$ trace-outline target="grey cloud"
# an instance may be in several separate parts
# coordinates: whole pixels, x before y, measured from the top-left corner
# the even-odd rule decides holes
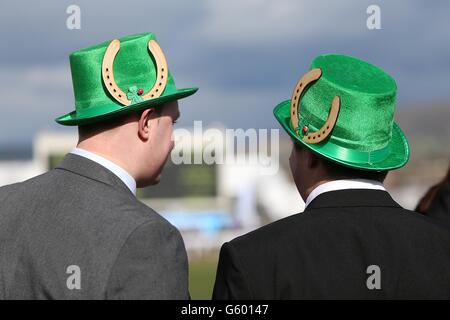
[[[0,14],[0,36],[2,43],[0,54],[0,94],[8,97],[1,102],[2,116],[0,120],[0,145],[13,141],[29,141],[38,130],[60,128],[52,121],[57,115],[74,110],[67,56],[74,50],[120,36],[146,31],[155,31],[167,57],[178,87],[199,86],[201,90],[197,94],[181,102],[183,115],[179,126],[191,126],[193,120],[220,121],[231,127],[277,127],[271,113],[275,104],[289,97],[292,87],[316,55],[323,53],[345,53],[361,57],[384,68],[396,78],[399,86],[399,105],[420,101],[449,99],[448,87],[450,71],[450,20],[446,17],[450,8],[449,1],[392,0],[375,1],[381,8],[383,30],[369,31],[366,27],[366,7],[374,1],[364,0],[311,0],[307,1],[289,0],[225,0],[143,1],[129,0],[125,2],[79,0],[75,1],[44,1],[2,0]],[[82,30],[66,30],[66,9],[69,4],[78,4],[82,11]]]

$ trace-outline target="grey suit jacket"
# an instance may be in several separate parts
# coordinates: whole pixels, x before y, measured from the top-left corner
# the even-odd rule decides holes
[[[189,299],[187,257],[183,241],[178,230],[154,211],[139,201],[119,178],[102,166],[88,159],[68,153],[58,167],[32,179],[0,188],[0,299]]]

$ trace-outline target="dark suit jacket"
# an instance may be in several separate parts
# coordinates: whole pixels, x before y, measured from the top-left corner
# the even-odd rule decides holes
[[[437,193],[433,200],[431,205],[427,214],[429,216],[441,220],[441,221],[450,225],[450,181],[448,181]]]
[[[92,161],[74,154],[68,154],[57,168],[27,181],[0,188],[0,299],[188,299],[188,269],[186,251],[179,231],[154,211],[139,201],[118,177],[102,166]],[[79,278],[78,286],[74,277]]]
[[[216,281],[213,295],[213,299],[297,299],[352,298],[363,299],[392,298],[450,298],[450,230],[421,215],[401,208],[387,192],[375,190],[342,190],[322,194],[312,201],[305,211],[268,225],[223,245],[220,255]],[[373,265],[379,267],[379,272],[371,269]],[[380,289],[374,288],[374,283],[378,283]],[[380,282],[375,282],[375,275]]]

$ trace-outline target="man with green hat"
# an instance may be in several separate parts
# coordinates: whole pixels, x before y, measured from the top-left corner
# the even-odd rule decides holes
[[[0,236],[1,246],[0,299],[188,299],[188,267],[185,247],[179,231],[157,213],[136,199],[136,189],[158,183],[162,169],[173,147],[172,126],[179,116],[177,100],[193,94],[197,88],[177,89],[163,53],[153,33],[144,33],[110,41],[72,53],[70,59],[76,110],[55,119],[61,125],[78,126],[79,143],[55,169],[26,181],[0,188]]]
[[[408,142],[398,125],[393,121],[396,97],[396,84],[392,77],[379,68],[364,61],[344,55],[322,55],[313,60],[310,70],[298,82],[293,91],[291,99],[281,103],[273,109],[275,117],[293,140],[290,166],[296,186],[306,205],[305,211],[273,223],[224,244],[221,250],[213,298],[218,299],[237,299],[396,298],[450,298],[450,230],[416,213],[404,209],[394,201],[384,187],[383,182],[389,170],[400,168],[407,163],[409,156]]]

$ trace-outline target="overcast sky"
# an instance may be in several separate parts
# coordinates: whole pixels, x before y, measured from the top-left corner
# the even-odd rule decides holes
[[[164,51],[178,87],[199,86],[200,90],[197,94],[180,102],[182,117],[177,126],[192,126],[194,120],[203,120],[207,123],[220,122],[229,127],[252,128],[278,128],[271,109],[279,102],[289,98],[293,87],[315,56],[325,53],[343,53],[357,56],[380,66],[394,76],[398,85],[398,105],[402,107],[430,102],[450,101],[450,2],[445,0],[422,1],[418,0],[373,1],[359,0],[243,0],[79,1],[42,1],[2,0],[0,4],[0,111],[0,146],[31,143],[33,136],[40,130],[76,130],[58,126],[53,119],[74,109],[68,55],[74,50],[125,35],[150,31],[155,33]],[[366,25],[367,7],[373,3],[381,7],[381,30],[369,30]],[[74,4],[81,8],[81,30],[70,30],[66,28],[67,7]]]

